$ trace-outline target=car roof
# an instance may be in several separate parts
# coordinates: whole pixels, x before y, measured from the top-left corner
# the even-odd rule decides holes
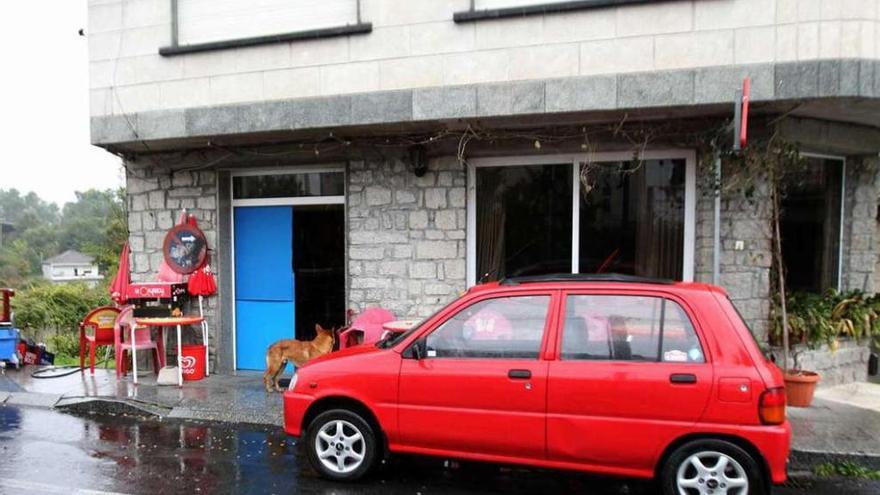
[[[476,285],[469,290],[475,292],[489,292],[502,289],[521,289],[525,290],[542,289],[550,289],[554,290],[565,289],[643,289],[679,292],[697,291],[702,292],[709,291],[727,295],[723,288],[708,283],[675,281],[620,274],[576,274],[566,273],[506,278],[496,281]]]

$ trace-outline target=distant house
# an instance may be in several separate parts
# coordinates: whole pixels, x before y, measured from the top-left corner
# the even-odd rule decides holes
[[[55,283],[62,283],[74,281],[84,281],[94,283],[103,278],[98,269],[93,257],[74,250],[68,250],[60,254],[44,261],[42,265],[42,269],[43,277]]]

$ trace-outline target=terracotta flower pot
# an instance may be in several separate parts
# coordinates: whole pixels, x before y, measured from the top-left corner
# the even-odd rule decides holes
[[[820,375],[814,372],[799,370],[790,370],[784,373],[785,388],[787,405],[793,407],[810,407],[816,387],[820,379]]]

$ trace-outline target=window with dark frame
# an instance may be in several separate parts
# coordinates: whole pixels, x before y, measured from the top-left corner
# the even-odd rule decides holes
[[[578,10],[593,9],[661,2],[670,0],[471,0],[469,10],[456,12],[453,17],[454,21],[458,23],[513,17],[559,13]]]
[[[844,161],[839,159],[806,156],[797,167],[785,172],[781,202],[780,230],[787,288],[791,291],[800,291],[816,293],[839,288],[843,198]]]
[[[651,159],[634,162],[607,161],[574,165],[570,163],[476,167],[475,246],[476,281],[498,280],[511,277],[571,272],[574,260],[580,273],[614,273],[675,280],[684,279],[685,212],[687,163],[685,159]],[[573,198],[573,166],[579,167],[579,198]],[[578,235],[576,261],[572,256],[574,234]]]
[[[362,21],[360,0],[300,0],[293,2],[286,0],[261,0],[257,2],[242,0],[170,0],[171,14],[171,42],[169,46],[161,47],[159,53],[165,56],[300,40],[370,33],[373,25]]]

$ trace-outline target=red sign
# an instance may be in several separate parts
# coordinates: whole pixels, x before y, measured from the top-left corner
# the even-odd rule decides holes
[[[747,138],[750,97],[750,78],[746,77],[743,82],[742,111],[741,125],[740,126],[739,135],[740,147],[745,148],[747,144]]]
[[[133,283],[128,288],[127,299],[171,299],[184,293],[186,289],[186,285],[163,282],[147,282],[145,283]]]

